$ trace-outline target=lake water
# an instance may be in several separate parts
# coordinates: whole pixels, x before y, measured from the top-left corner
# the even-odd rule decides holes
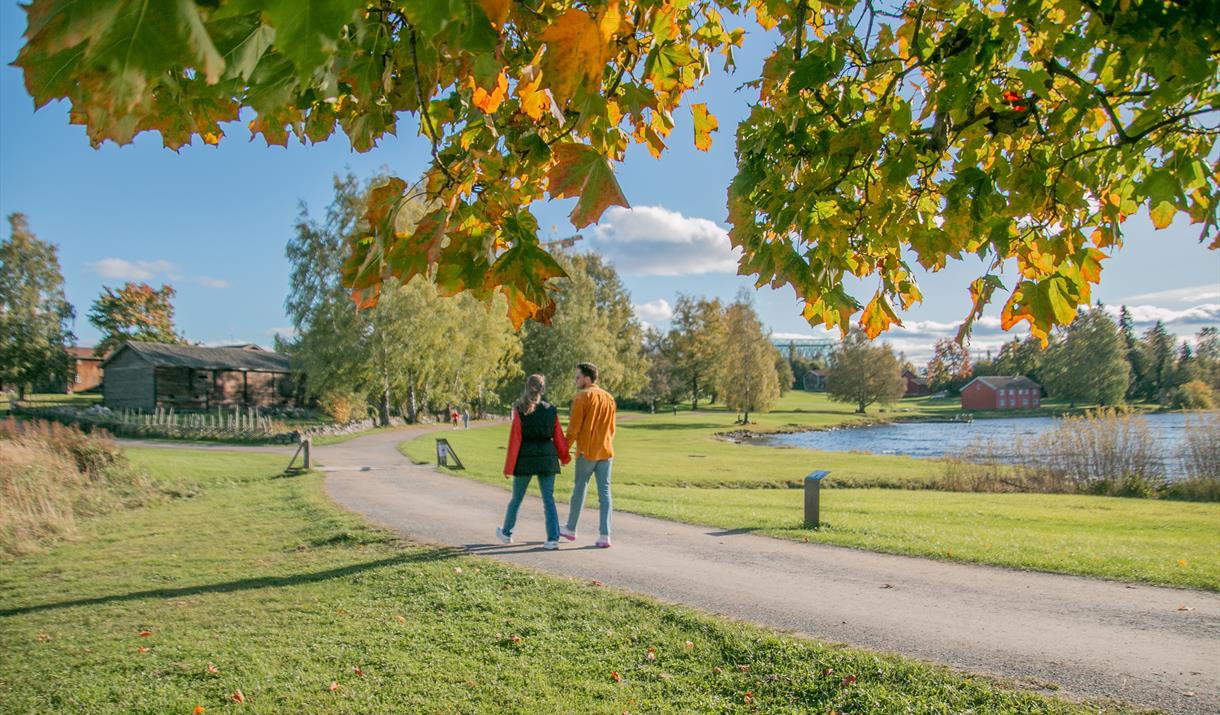
[[[998,418],[977,419],[972,422],[911,422],[776,435],[766,440],[765,444],[829,451],[850,451],[929,458],[959,454],[972,443],[992,442],[1001,445],[1018,438],[1033,438],[1054,427],[1056,420],[1048,417]],[[1166,460],[1167,471],[1172,474],[1178,471],[1178,454],[1183,441],[1183,427],[1189,415],[1181,413],[1148,414],[1144,417]]]

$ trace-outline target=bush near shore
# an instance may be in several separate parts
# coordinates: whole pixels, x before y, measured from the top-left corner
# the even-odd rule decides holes
[[[1155,443],[1155,438],[1142,415],[1108,409],[1063,418],[1056,428],[1035,437],[1001,445],[988,441],[973,446],[960,456],[944,459],[938,488],[954,491],[994,492],[1071,493],[1200,501],[1220,501],[1220,414],[1206,414],[1187,421],[1182,445],[1177,455],[1162,455]],[[1180,466],[1175,479],[1167,475],[1167,456]]]

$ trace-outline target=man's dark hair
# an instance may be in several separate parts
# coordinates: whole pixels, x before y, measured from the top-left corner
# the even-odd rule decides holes
[[[596,383],[598,379],[598,369],[593,363],[581,363],[577,365],[578,370],[585,376],[589,378],[592,382]]]

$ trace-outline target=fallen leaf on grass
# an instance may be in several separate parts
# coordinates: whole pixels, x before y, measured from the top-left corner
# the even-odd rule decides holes
[[[332,681],[328,686],[328,690],[333,693],[339,690],[341,686],[336,681]]]
[[[193,715],[201,715],[205,712],[205,708],[200,705],[196,705],[192,711]]]
[[[753,702],[754,694],[750,691],[746,691],[743,695],[743,699],[745,704],[749,704]]]
[[[354,674],[359,677],[363,677],[364,676],[364,672],[363,671],[359,666],[355,666],[353,669]]]
[[[508,640],[514,645],[520,645],[524,639],[521,636],[514,634],[509,636]]]
[[[842,687],[849,687],[857,682],[857,676],[853,674],[849,674],[842,679]]]
[[[219,670],[217,666],[210,662],[207,665],[207,672],[211,674],[218,674]]]
[[[736,667],[738,667],[739,671],[743,673],[749,672],[751,666],[747,664],[740,664]]]
[[[137,648],[137,653],[143,654],[149,652],[149,648],[141,646]]]
[[[594,579],[590,582],[592,586],[599,587],[604,587],[605,585],[604,583],[599,580]]]
[[[618,683],[622,681],[622,677],[619,672],[613,670],[610,674],[611,679],[615,682]]]
[[[662,672],[658,674],[659,678],[664,681],[668,681],[672,680],[672,675],[666,672]]]
[[[657,656],[656,657],[657,649],[651,646],[646,650],[645,658],[650,661],[655,661]]]
[[[404,624],[406,623],[406,619],[402,615],[398,615],[397,614],[396,619],[400,624]]]
[[[721,668],[719,667],[714,667],[712,672],[717,675],[721,674],[723,672]]]
[[[693,649],[695,644],[691,641],[687,640],[684,645],[684,648],[689,651]]]
[[[152,631],[147,630],[143,630],[138,633],[139,637],[149,637],[153,635]]]
[[[243,704],[247,701],[243,693],[239,688],[230,696],[231,701],[237,703],[241,703]]]
[[[455,574],[459,574],[463,573],[463,571],[462,567],[454,567],[453,571],[454,571]]]
[[[36,639],[40,642],[48,642],[52,639],[48,634],[44,633],[38,633]]]
[[[1188,561],[1185,559],[1180,559],[1177,563],[1179,568],[1186,568],[1188,565]]]
[[[823,670],[821,674],[823,675],[821,676],[829,676],[833,674],[834,673],[834,669],[829,667]]]
[[[1188,697],[1195,697],[1196,693],[1193,691],[1187,691],[1182,693],[1183,696]]]

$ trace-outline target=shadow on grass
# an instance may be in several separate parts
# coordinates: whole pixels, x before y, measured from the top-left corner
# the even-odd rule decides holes
[[[10,608],[0,610],[0,617],[4,617],[83,606],[89,606],[149,599],[166,599],[213,593],[227,593],[258,589],[287,587],[330,580],[402,564],[445,560],[459,556],[462,551],[452,548],[435,548],[411,554],[403,554],[378,560],[310,573],[297,574],[286,576],[265,576],[213,584],[149,590]]]

